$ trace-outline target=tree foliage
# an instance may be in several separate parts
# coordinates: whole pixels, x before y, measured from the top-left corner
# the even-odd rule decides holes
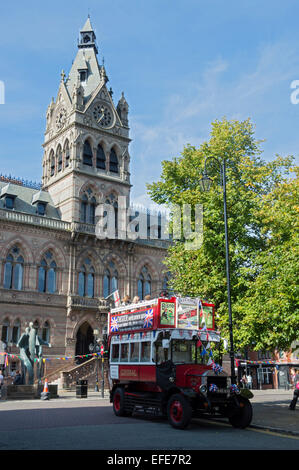
[[[155,203],[168,205],[203,204],[203,243],[199,250],[188,250],[183,239],[174,243],[169,250],[165,261],[167,268],[172,274],[172,288],[183,295],[196,296],[213,301],[216,306],[218,327],[225,334],[228,329],[227,291],[225,261],[225,243],[222,188],[219,184],[219,167],[211,163],[207,168],[214,182],[209,193],[201,192],[199,183],[206,157],[214,157],[222,161],[225,157],[227,172],[227,201],[231,278],[231,290],[235,341],[237,348],[252,347],[253,342],[256,349],[271,349],[282,346],[287,347],[297,337],[296,326],[296,315],[298,324],[298,309],[296,314],[296,257],[298,253],[298,231],[295,227],[298,215],[298,207],[295,202],[298,195],[298,176],[291,178],[293,158],[276,156],[273,161],[267,162],[262,159],[261,142],[255,138],[253,125],[249,119],[244,121],[224,119],[212,123],[210,139],[196,148],[188,144],[179,157],[162,162],[162,173],[159,181],[148,185],[148,192]],[[288,270],[287,281],[284,276]]]

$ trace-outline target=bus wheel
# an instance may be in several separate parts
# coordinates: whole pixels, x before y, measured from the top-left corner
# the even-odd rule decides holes
[[[192,415],[192,410],[191,406],[187,400],[183,395],[179,394],[175,394],[170,397],[167,406],[167,415],[169,423],[175,428],[179,429],[183,429],[187,427],[190,422]]]
[[[235,414],[229,418],[229,421],[232,426],[236,428],[245,428],[250,425],[252,418],[252,406],[249,400],[243,397],[238,397],[239,405],[240,406]]]
[[[124,399],[124,390],[121,388],[116,388],[116,389],[113,394],[113,401],[112,399],[113,405],[113,409],[116,416],[125,416]]]

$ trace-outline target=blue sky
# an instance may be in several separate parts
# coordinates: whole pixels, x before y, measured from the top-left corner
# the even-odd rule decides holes
[[[249,116],[255,124],[257,138],[267,139],[263,146],[265,159],[270,160],[277,154],[299,156],[299,106],[291,103],[291,82],[299,79],[299,0],[227,0],[125,0],[53,1],[49,2],[15,0],[1,5],[0,24],[0,80],[5,83],[5,104],[0,105],[0,172],[40,181],[46,110],[52,96],[56,96],[62,68],[68,74],[77,50],[79,31],[89,14],[97,36],[100,63],[104,55],[106,68],[116,104],[123,90],[130,107],[132,193],[135,202],[147,203],[145,183],[157,180],[161,172],[161,161],[179,155],[186,143],[198,146],[209,136],[211,122],[224,116],[230,119],[245,119]]]

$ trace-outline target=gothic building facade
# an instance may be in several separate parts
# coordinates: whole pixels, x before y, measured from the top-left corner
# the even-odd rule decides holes
[[[128,105],[123,93],[116,106],[112,98],[112,90],[107,87],[108,78],[104,66],[99,64],[95,32],[88,18],[80,34],[77,54],[68,76],[62,71],[56,100],[52,99],[46,113],[46,128],[43,146],[42,182],[39,188],[10,178],[0,178],[0,317],[1,339],[6,345],[10,354],[18,354],[17,344],[18,338],[32,320],[42,337],[51,343],[51,349],[46,349],[44,353],[48,357],[73,356],[88,353],[88,345],[94,341],[93,330],[99,330],[101,336],[105,330],[109,305],[109,295],[118,288],[121,297],[128,295],[132,298],[137,295],[142,298],[147,294],[157,295],[167,282],[163,260],[165,256],[165,242],[159,240],[127,238],[125,221],[119,214],[119,197],[130,207],[130,169]],[[97,208],[102,204],[112,206],[115,217],[116,238],[98,237],[96,233]],[[11,368],[16,367],[10,356]],[[55,360],[50,362],[54,368],[57,364]]]

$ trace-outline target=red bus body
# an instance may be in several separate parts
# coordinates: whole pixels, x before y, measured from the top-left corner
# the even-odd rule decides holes
[[[208,349],[211,345],[220,341],[220,334],[215,331],[214,304],[202,302],[197,299],[184,299],[174,297],[155,299],[112,309],[108,316],[109,378],[110,388],[110,400],[117,415],[128,415],[140,410],[144,412],[150,411],[158,414],[167,415],[170,422],[174,427],[185,428],[193,416],[205,416],[218,414],[229,418],[232,425],[239,427],[246,427],[251,420],[252,414],[250,402],[231,381],[230,377],[222,371],[221,367],[216,365]]]

